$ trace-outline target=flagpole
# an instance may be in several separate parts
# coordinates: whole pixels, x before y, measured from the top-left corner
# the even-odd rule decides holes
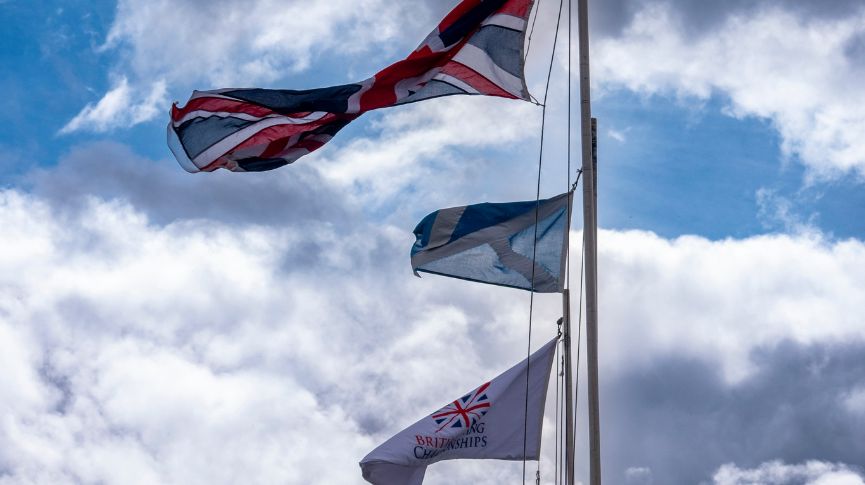
[[[578,0],[578,19],[580,70],[582,164],[585,259],[587,375],[588,381],[589,443],[589,457],[590,485],[601,485],[599,384],[598,378],[598,310],[597,271],[596,175],[593,161],[591,108],[590,93],[588,11],[587,0]]]
[[[569,273],[566,278],[568,288],[563,291],[563,359],[565,387],[564,391],[565,399],[565,457],[564,464],[565,468],[564,485],[574,485],[575,456],[574,399],[571,352],[571,311],[569,287],[570,283]],[[573,0],[568,0],[568,46],[567,50],[568,62],[567,128],[568,132],[567,140],[568,182],[571,191],[568,209],[568,220],[566,237],[565,256],[567,263],[568,273],[570,268],[570,224],[572,219],[573,193],[574,189],[570,187],[571,161],[571,77],[572,55],[572,23]]]

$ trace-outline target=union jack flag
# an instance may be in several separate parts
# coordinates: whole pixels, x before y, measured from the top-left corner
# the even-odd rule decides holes
[[[410,55],[360,83],[306,90],[260,89],[223,89],[208,91],[195,91],[184,107],[172,106],[170,122],[168,126],[168,144],[181,166],[189,172],[212,171],[222,168],[234,171],[265,171],[288,164],[324,145],[345,126],[366,111],[455,94],[487,95],[515,99],[530,99],[523,75],[524,65],[523,47],[527,23],[533,0],[462,0]]]
[[[454,401],[431,415],[431,417],[439,427],[436,431],[436,433],[440,432],[445,429],[455,428],[463,430],[469,428],[474,425],[486,414],[492,404],[485,393],[491,382],[487,382],[472,392]]]

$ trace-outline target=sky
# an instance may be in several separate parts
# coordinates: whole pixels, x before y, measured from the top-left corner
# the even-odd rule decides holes
[[[408,255],[415,223],[434,209],[480,202],[534,199],[542,110],[527,102],[476,97],[448,97],[365,114],[319,151],[273,172],[187,174],[173,159],[164,140],[169,107],[196,89],[239,87],[314,88],[362,80],[410,52],[457,0],[248,0],[66,0],[0,0],[0,121],[0,438],[0,484],[360,484],[359,459],[393,434],[526,357],[529,293],[410,272]],[[599,0],[590,2],[593,112],[599,121],[599,217],[600,371],[603,474],[607,484],[865,485],[865,148],[865,7],[860,0]],[[553,62],[540,193],[550,197],[567,189],[567,35],[563,30]],[[431,465],[425,483],[518,483],[519,463],[454,461]],[[542,97],[559,2],[541,0],[525,76],[535,97]],[[562,304],[556,295],[536,296],[532,347],[553,338]],[[579,378],[577,475],[587,480],[584,361]],[[553,484],[553,421],[549,398],[540,482]],[[579,255],[581,217],[574,217],[571,252]],[[574,176],[580,149],[573,145],[570,178]],[[574,62],[573,116],[578,113]],[[579,282],[577,259],[570,275]]]

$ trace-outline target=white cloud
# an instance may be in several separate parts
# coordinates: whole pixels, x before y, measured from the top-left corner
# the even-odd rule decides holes
[[[865,298],[865,282],[858,276],[865,268],[865,244],[855,239],[833,243],[809,236],[766,235],[740,240],[711,241],[697,236],[685,236],[668,241],[651,233],[602,231],[599,236],[599,276],[601,287],[601,317],[605,322],[600,342],[610,372],[648,363],[659,356],[683,353],[699,360],[716,363],[730,382],[746,378],[754,369],[748,355],[755,349],[788,340],[804,344],[865,338],[859,309]]]
[[[774,190],[767,188],[761,188],[756,193],[756,199],[758,207],[758,217],[766,229],[771,229],[780,226],[785,232],[794,234],[809,235],[819,237],[820,231],[815,222],[818,216],[815,212],[806,219],[797,213],[795,202],[789,198],[781,196]]]
[[[142,78],[163,77],[186,84],[200,82],[220,86],[250,86],[259,83],[267,83],[308,67],[314,55],[322,53],[332,56],[370,52],[373,48],[400,38],[406,26],[426,19],[423,5],[411,8],[382,0],[333,0],[324,2],[261,0],[240,3],[224,0],[204,2],[195,0],[179,1],[160,0],[144,2],[122,0],[118,3],[117,14],[109,32],[105,48],[129,48],[129,69]],[[426,33],[422,28],[413,43],[419,42]],[[345,81],[335,78],[334,84]]]
[[[166,82],[161,80],[154,83],[148,88],[140,89],[133,89],[125,76],[95,104],[89,104],[60,130],[60,134],[66,134],[79,131],[105,132],[117,127],[129,127],[148,120],[167,111]],[[139,99],[138,95],[143,95],[143,99]]]
[[[865,94],[861,87],[862,61],[850,58],[847,47],[865,35],[865,12],[837,19],[808,19],[778,8],[766,8],[753,13],[731,15],[716,28],[695,37],[689,33],[669,4],[655,3],[644,7],[620,36],[596,40],[593,56],[593,77],[600,86],[625,88],[645,94],[672,94],[706,100],[715,93],[729,98],[726,114],[739,118],[754,117],[769,120],[780,133],[785,154],[801,158],[816,178],[834,178],[850,171],[865,177]]]
[[[237,227],[205,220],[186,220],[159,227],[125,204],[94,199],[81,213],[55,213],[41,200],[12,190],[0,194],[0,225],[6,246],[0,258],[2,362],[0,381],[4,383],[0,425],[0,483],[68,483],[77,482],[126,483],[358,483],[358,460],[380,439],[517,360],[522,351],[523,326],[511,324],[525,317],[521,304],[503,304],[497,336],[481,338],[488,331],[462,307],[483,291],[470,287],[459,296],[435,293],[447,284],[418,280],[391,254],[402,254],[410,235],[368,227],[363,234],[339,233],[328,221],[310,222],[302,228]],[[454,355],[461,355],[460,366],[450,365]]]
[[[535,139],[540,125],[540,109],[528,103],[477,96],[473,97],[445,98],[407,106],[389,112],[372,126],[380,136],[355,138],[340,148],[323,153],[324,159],[316,161],[315,165],[325,177],[336,185],[349,190],[361,201],[376,205],[392,200],[400,192],[412,187],[413,197],[418,200],[418,191],[433,198],[440,185],[435,180],[445,178],[442,182],[450,186],[470,184],[476,193],[483,178],[482,174],[490,162],[489,157],[470,153],[472,149],[492,149],[502,154],[495,162],[499,168],[523,161],[517,158],[516,154],[530,154],[536,147],[525,151],[526,141]],[[459,157],[452,152],[460,148]]]
[[[379,0],[331,0],[322,2],[263,0],[240,2],[222,0],[205,2],[196,0],[176,1],[163,0],[147,1],[119,0],[115,17],[101,50],[119,55],[111,70],[121,80],[97,103],[88,105],[62,129],[63,133],[81,130],[100,131],[142,123],[167,112],[166,85],[171,86],[176,96],[185,96],[188,89],[210,89],[218,87],[251,87],[268,84],[309,68],[314,57],[321,54],[326,65],[345,61],[345,56],[364,54],[366,60],[380,58],[381,65],[365,65],[355,79],[345,78],[352,65],[341,64],[336,72],[344,74],[323,83],[329,85],[362,80],[381,67],[395,49],[407,52],[421,40],[429,27],[425,5],[407,5]],[[404,39],[405,32],[413,32],[416,38]],[[136,97],[145,97],[146,101],[134,103]],[[311,88],[320,86],[308,85],[295,88]]]
[[[620,143],[624,143],[627,139],[626,134],[627,130],[621,131],[613,129],[609,129],[607,132],[608,136],[613,139]]]
[[[38,356],[32,352],[32,344],[24,331],[10,327],[0,325],[0,368],[4,369],[0,375],[0,412],[5,415],[15,415],[33,406],[41,406],[49,399],[48,392],[40,383],[38,374],[39,362]],[[11,304],[14,297],[7,296],[3,302],[4,307]]]
[[[121,199],[109,201],[93,197],[79,210],[60,211],[36,196],[9,189],[0,194],[0,288],[0,413],[0,482],[23,483],[236,483],[241,476],[256,483],[358,483],[357,461],[376,443],[465,390],[516,362],[524,350],[528,294],[437,277],[414,278],[408,269],[406,251],[412,241],[407,228],[362,223],[346,226],[315,218],[292,226],[238,224],[190,216],[159,226]],[[861,277],[865,264],[865,245],[858,241],[828,242],[795,236],[770,236],[739,240],[711,241],[695,237],[666,240],[649,233],[604,231],[601,235],[602,354],[604,379],[615,379],[616,372],[641,367],[664,355],[686,355],[720,365],[734,379],[748,375],[750,350],[789,339],[801,342],[828,342],[865,338],[857,318],[865,293]],[[557,296],[537,296],[535,342],[551,337],[560,308]],[[494,463],[453,464],[440,468],[459,477],[496,477],[510,472]],[[547,454],[543,465],[547,471],[553,458]]]
[[[864,485],[865,481],[861,475],[846,465],[812,461],[802,464],[788,464],[778,461],[766,462],[753,469],[741,469],[733,464],[724,465],[716,472],[713,478],[715,485]]]
[[[852,390],[844,397],[843,402],[845,406],[851,413],[865,415],[865,387]]]
[[[631,467],[626,469],[624,474],[625,476],[626,483],[630,484],[651,485],[653,482],[651,469],[647,467]]]

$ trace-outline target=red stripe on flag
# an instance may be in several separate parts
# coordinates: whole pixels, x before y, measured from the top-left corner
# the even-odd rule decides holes
[[[365,111],[392,106],[398,101],[395,90],[397,83],[406,79],[422,76],[432,70],[446,65],[464,47],[468,40],[468,38],[462,40],[447,51],[433,53],[428,49],[413,52],[408,58],[397,62],[378,72],[374,77],[373,86],[361,96],[360,105],[361,111]]]
[[[455,61],[451,61],[443,67],[441,72],[452,76],[468,84],[478,91],[482,94],[486,95],[503,97],[513,99],[518,99],[518,97],[504,90],[494,83],[485,77],[469,67]]]
[[[505,14],[527,19],[533,2],[532,0],[510,0],[497,11],[497,13]]]
[[[476,392],[475,390],[475,395],[479,395],[481,394],[490,386],[491,382],[487,382],[478,388]]]
[[[270,143],[264,151],[259,156],[262,158],[270,158],[274,157],[286,149],[288,143],[291,137],[289,137],[278,139]]]
[[[309,132],[333,122],[347,117],[329,113],[321,119],[314,122],[298,125],[278,125],[265,128],[261,130],[227,151],[225,156],[229,156],[235,152],[244,149],[262,145],[269,145],[276,142],[282,141],[286,143],[288,138],[298,135]],[[280,152],[296,147],[302,147],[306,148],[308,145],[306,141],[302,141],[292,146],[284,145]],[[309,140],[309,147],[318,144],[314,149],[324,145],[320,141]],[[349,116],[349,122],[357,117],[355,116]],[[270,147],[264,149],[269,150]]]
[[[200,171],[205,172],[211,172],[216,170],[220,168],[225,168],[231,170],[231,168],[234,163],[228,160],[223,156],[216,160],[210,164],[200,169]]]
[[[259,117],[268,116],[276,112],[264,107],[250,103],[222,98],[210,97],[202,97],[191,100],[182,108],[173,107],[172,114],[172,121],[178,121],[189,113],[200,110],[214,112],[237,112]]]
[[[397,62],[387,67],[375,75],[373,86],[361,96],[360,105],[361,111],[366,111],[394,105],[397,101],[395,89],[398,82],[421,76],[433,69],[445,63],[456,54],[457,49],[438,53],[433,53],[427,49],[423,54],[415,52],[406,59]]]
[[[247,148],[271,143],[278,140],[285,139],[313,130],[319,127],[322,123],[317,122],[303,125],[280,125],[264,128],[231,149],[232,152]]]

